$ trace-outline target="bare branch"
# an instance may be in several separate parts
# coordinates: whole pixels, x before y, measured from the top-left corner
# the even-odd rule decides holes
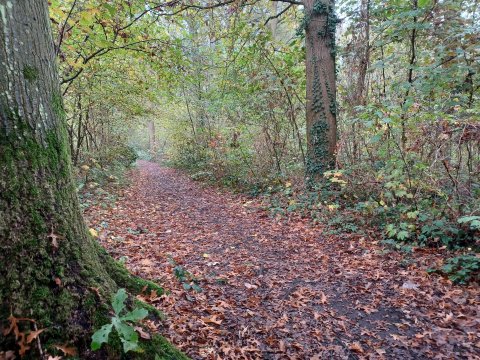
[[[288,3],[294,5],[303,5],[305,4],[301,1],[291,0],[272,0],[270,1],[275,1]]]
[[[55,44],[55,55],[57,56],[59,53],[61,44],[62,44],[65,32],[66,25],[72,14],[77,2],[77,0],[75,0],[71,7],[69,12],[61,28],[59,35],[59,39],[57,44]],[[69,31],[71,28],[70,26],[70,28]]]
[[[270,20],[276,19],[278,18],[291,8],[293,5],[294,4],[289,4],[287,7],[277,14],[273,16],[271,16],[265,21],[264,25],[267,25]]]

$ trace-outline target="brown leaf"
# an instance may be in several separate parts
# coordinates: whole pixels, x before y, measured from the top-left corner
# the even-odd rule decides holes
[[[30,348],[30,346],[26,345],[25,338],[25,334],[21,332],[20,332],[18,337],[19,339],[17,343],[19,346],[20,347],[19,352],[20,356],[22,356],[23,357]]]
[[[258,287],[257,285],[246,283],[244,283],[244,286],[248,289],[257,289]]]
[[[16,357],[14,351],[10,350],[5,352],[0,352],[0,360],[14,360]]]
[[[29,333],[27,337],[26,342],[28,344],[30,343],[39,336],[42,332],[46,330],[47,329],[38,329],[40,330],[33,331]]]
[[[147,340],[151,339],[151,335],[145,331],[144,330],[143,328],[139,326],[135,326],[134,328],[140,335],[140,337]]]
[[[379,355],[384,355],[386,354],[386,350],[379,348],[375,350]]]
[[[364,353],[364,351],[360,343],[359,342],[355,342],[351,344],[350,343],[349,349],[355,352],[360,353]]]
[[[323,291],[320,294],[321,298],[320,296],[320,303],[323,304],[328,304],[328,302],[327,297]]]
[[[11,314],[8,318],[9,323],[10,321],[10,325],[9,327],[4,329],[3,334],[5,336],[6,336],[13,330],[17,332],[15,334],[17,338],[18,329],[17,324],[17,319],[12,315]]]
[[[74,347],[68,347],[67,344],[61,345],[55,344],[54,347],[61,351],[67,356],[76,356],[77,354],[77,349]]]
[[[99,299],[101,299],[101,295],[99,291],[100,288],[98,287],[88,287],[88,289],[95,293]]]
[[[221,321],[223,320],[217,319],[217,315],[214,315],[210,317],[203,317],[202,320],[205,323],[210,323],[214,324],[219,325],[223,322]]]

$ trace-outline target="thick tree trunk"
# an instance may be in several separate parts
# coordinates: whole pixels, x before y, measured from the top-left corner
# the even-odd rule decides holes
[[[93,241],[88,236],[79,208],[71,174],[71,166],[62,99],[60,94],[46,1],[40,0],[24,0],[10,1],[0,0],[0,62],[2,66],[0,74],[0,295],[3,316],[11,311],[14,315],[34,318],[46,326],[75,322],[88,286],[105,286],[113,288],[114,284],[100,264]]]
[[[307,116],[306,120],[307,126],[307,162],[306,171],[310,180],[319,180],[324,172],[334,167],[337,137],[336,110],[335,40],[335,34],[337,19],[334,13],[334,5],[332,0],[305,0],[305,12],[306,56]]]
[[[40,337],[61,344],[62,340],[74,343],[82,350],[87,350],[93,328],[103,324],[109,309],[101,303],[107,302],[118,284],[138,293],[145,285],[145,281],[134,278],[109,257],[88,234],[80,212],[71,171],[71,162],[62,100],[60,92],[46,0],[0,0],[0,320],[3,324],[9,315],[34,319],[38,327],[46,329]],[[0,351],[16,349],[14,336],[0,337]],[[91,353],[83,351],[80,358],[91,358]],[[40,358],[33,348],[29,353],[34,358]],[[103,295],[101,300],[95,288]]]

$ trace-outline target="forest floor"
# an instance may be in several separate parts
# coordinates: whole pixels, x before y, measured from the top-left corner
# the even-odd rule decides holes
[[[156,329],[193,359],[354,359],[480,359],[480,298],[478,285],[457,286],[437,275],[428,275],[425,270],[441,258],[437,251],[419,248],[405,261],[405,254],[382,248],[376,240],[354,235],[325,235],[320,225],[313,226],[308,219],[294,218],[275,219],[270,217],[258,200],[193,181],[183,172],[140,160],[138,166],[131,174],[131,185],[121,191],[119,199],[112,206],[92,205],[84,212],[90,227],[99,229],[99,240],[115,258],[125,257],[126,265],[133,273],[160,283],[168,291],[165,295],[145,294],[140,297],[164,312],[167,318]],[[201,293],[187,287],[195,283],[201,288]]]

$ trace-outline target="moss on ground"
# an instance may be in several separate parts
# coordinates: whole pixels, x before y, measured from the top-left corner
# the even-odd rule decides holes
[[[163,337],[159,335],[154,335],[151,340],[143,343],[142,344],[143,353],[137,354],[140,356],[134,359],[139,359],[170,360],[188,360],[189,358],[184,354],[176,348]]]

